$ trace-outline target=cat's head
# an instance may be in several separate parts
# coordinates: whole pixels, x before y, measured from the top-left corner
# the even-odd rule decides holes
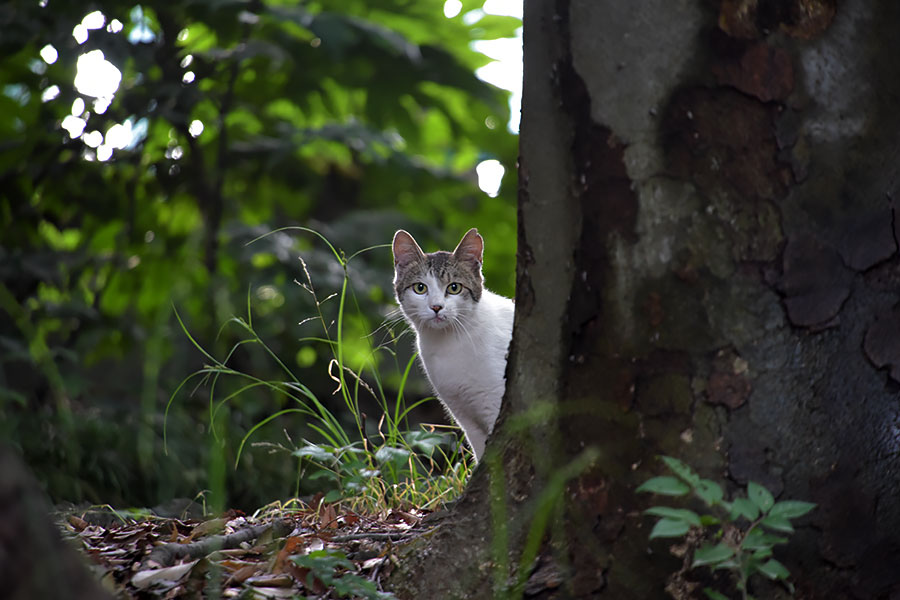
[[[392,245],[395,268],[394,286],[397,299],[404,313],[416,328],[442,329],[460,324],[464,327],[466,319],[474,310],[481,298],[483,287],[482,271],[483,240],[474,227],[466,233],[453,252],[440,251],[425,254],[410,234],[402,230],[396,232]]]

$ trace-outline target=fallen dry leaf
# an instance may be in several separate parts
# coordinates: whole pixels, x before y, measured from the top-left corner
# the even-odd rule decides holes
[[[203,522],[202,522],[195,526],[191,532],[189,539],[193,540],[199,537],[212,534],[216,534],[224,531],[227,520],[223,518],[213,519]]]
[[[83,519],[79,517],[74,515],[69,515],[68,520],[69,524],[73,527],[76,532],[80,532],[88,527],[88,523]]]
[[[248,564],[234,570],[226,582],[226,585],[240,584],[246,581],[260,572],[261,568],[259,564]]]
[[[285,575],[273,575],[265,575],[252,577],[246,580],[247,583],[255,587],[293,587],[294,581],[292,577]]]
[[[165,568],[140,571],[133,576],[131,580],[132,585],[140,589],[146,589],[154,583],[161,581],[166,581],[177,582],[190,572],[193,567],[200,561],[195,560],[188,563]]]

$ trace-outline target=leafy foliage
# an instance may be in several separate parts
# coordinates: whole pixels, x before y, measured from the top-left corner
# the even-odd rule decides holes
[[[212,486],[216,445],[195,442],[204,429],[204,402],[181,402],[168,414],[170,454],[162,456],[162,410],[173,388],[197,363],[171,308],[175,304],[194,335],[221,357],[237,344],[240,327],[216,333],[220,324],[243,312],[248,290],[260,337],[304,376],[313,392],[324,397],[330,387],[320,350],[297,352],[297,315],[313,307],[308,294],[290,282],[303,276],[296,255],[302,251],[317,282],[341,284],[327,248],[283,231],[248,246],[247,242],[284,225],[312,224],[344,247],[367,247],[386,242],[397,227],[411,228],[424,240],[446,246],[469,226],[480,226],[490,243],[487,277],[501,292],[511,293],[515,230],[512,186],[490,201],[476,189],[471,172],[480,159],[497,158],[512,172],[516,139],[501,126],[508,118],[505,93],[477,80],[472,71],[488,59],[468,47],[471,40],[513,35],[516,21],[487,15],[475,24],[443,17],[440,2],[346,1],[338,7],[304,2],[104,2],[102,6],[49,1],[0,8],[6,32],[0,42],[0,239],[0,311],[11,318],[0,318],[0,434],[20,447],[56,499],[151,503]],[[391,300],[389,253],[385,249],[355,262],[361,315],[344,326],[364,337]],[[232,502],[252,506],[270,498],[290,476],[281,465],[249,464],[234,474]],[[249,393],[239,412],[222,408],[217,415],[218,431],[227,438],[271,413],[270,395]],[[96,99],[78,64],[101,51],[105,71],[115,67],[122,76],[117,88]],[[229,364],[271,380],[280,368],[238,348]],[[365,343],[347,343],[348,356],[364,352]]]
[[[349,561],[344,553],[336,550],[325,549],[311,552],[306,555],[296,556],[291,559],[301,568],[308,569],[307,586],[312,590],[315,586],[315,580],[319,581],[341,598],[363,598],[369,600],[386,600],[396,597],[392,594],[378,591],[374,583],[354,573],[345,572],[338,576],[339,571],[349,571],[354,569],[354,565]]]
[[[644,514],[659,517],[650,534],[650,539],[684,537],[691,529],[702,530],[704,539],[711,540],[694,549],[690,568],[705,566],[713,570],[726,569],[734,573],[737,587],[745,600],[749,598],[748,580],[756,573],[772,580],[781,581],[793,594],[793,585],[786,580],[791,576],[786,567],[772,556],[774,546],[786,543],[789,539],[771,532],[791,534],[794,530],[790,520],[804,516],[817,506],[813,503],[791,500],[776,502],[771,492],[763,486],[752,481],[748,483],[746,496],[737,496],[731,501],[725,501],[722,486],[710,480],[703,479],[686,464],[675,458],[663,456],[662,461],[678,477],[664,476],[654,477],[640,485],[635,491],[640,492],[684,497],[691,493],[719,515],[701,515],[690,509],[654,506],[646,510]],[[703,590],[710,600],[722,600],[728,597],[713,589],[707,588]]]

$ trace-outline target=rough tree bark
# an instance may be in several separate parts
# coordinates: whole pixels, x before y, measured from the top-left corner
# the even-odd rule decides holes
[[[820,505],[776,555],[791,569],[799,598],[896,598],[900,593],[900,272],[900,110],[900,80],[894,63],[900,54],[900,3],[871,0],[558,0],[525,2],[525,88],[521,139],[517,311],[504,405],[495,435],[464,496],[435,530],[412,547],[392,582],[404,598],[482,598],[514,596],[638,599],[666,598],[665,579],[681,567],[663,542],[648,542],[647,498],[635,496],[634,487],[659,471],[658,453],[680,457],[706,476],[736,489],[754,479],[784,498],[812,500]],[[528,550],[545,533],[536,559]]]

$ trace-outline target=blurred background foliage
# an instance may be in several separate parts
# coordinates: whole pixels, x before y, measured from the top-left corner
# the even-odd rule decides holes
[[[245,450],[236,471],[230,466],[241,438],[254,424],[283,408],[284,400],[261,390],[246,394],[217,417],[216,430],[227,434],[220,444],[209,435],[208,393],[186,386],[172,404],[168,419],[168,453],[162,446],[163,410],[180,381],[205,363],[173,315],[176,308],[194,340],[222,358],[241,337],[226,321],[251,310],[256,331],[324,402],[335,390],[327,371],[328,346],[299,339],[322,333],[302,320],[315,314],[315,302],[294,280],[304,281],[302,255],[321,299],[340,288],[344,271],[326,246],[314,236],[289,229],[249,242],[280,227],[302,225],[319,231],[346,254],[387,243],[399,226],[412,231],[427,250],[452,247],[468,227],[477,226],[486,237],[486,279],[491,288],[512,296],[515,258],[515,135],[508,130],[508,93],[476,79],[473,71],[491,60],[471,47],[474,40],[512,37],[521,23],[517,18],[484,14],[479,1],[464,0],[457,16],[446,18],[441,0],[349,0],[318,2],[232,0],[90,3],[33,0],[0,4],[0,410],[0,435],[18,447],[54,500],[145,506],[208,489],[224,456],[228,505],[250,508],[294,493],[297,464],[286,455],[269,455],[260,448]],[[380,246],[350,262],[351,289],[359,307],[344,325],[348,364],[356,369],[372,359],[371,345],[390,342],[388,326],[371,335],[393,308],[391,250]],[[261,352],[241,347],[228,364],[260,378],[277,377],[277,366]],[[300,419],[285,417],[262,428],[253,441],[315,437]],[[475,166],[487,159],[499,160],[508,174],[495,198],[478,189]],[[411,335],[394,344],[400,367],[410,355]],[[398,385],[397,366],[383,361],[385,385]],[[429,394],[421,376],[409,384],[412,399]],[[442,418],[434,402],[428,420]]]

